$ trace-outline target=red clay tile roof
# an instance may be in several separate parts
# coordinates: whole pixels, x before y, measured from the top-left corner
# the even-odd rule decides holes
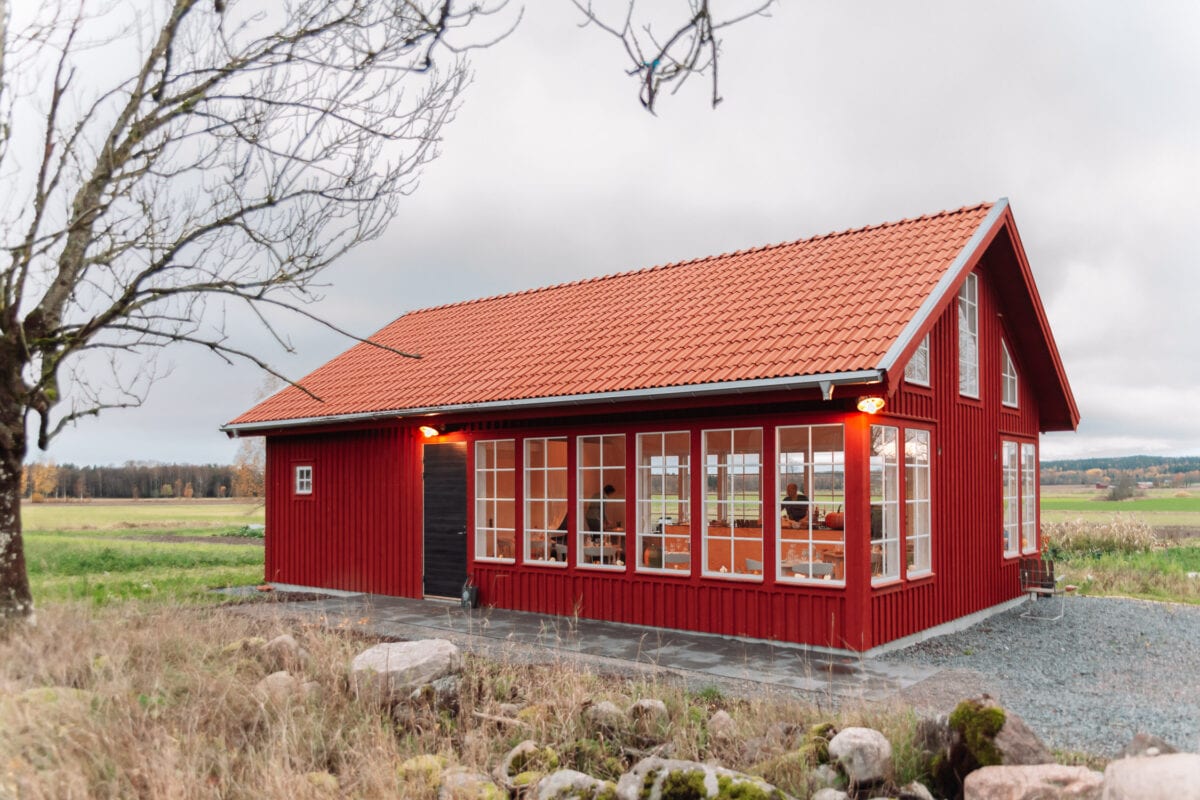
[[[883,357],[988,214],[990,203],[953,211],[669,265],[411,312],[390,323],[372,338],[391,347],[423,356],[415,360],[360,343],[299,381],[321,398],[320,402],[290,386],[233,420],[230,425],[433,407],[877,369]]]

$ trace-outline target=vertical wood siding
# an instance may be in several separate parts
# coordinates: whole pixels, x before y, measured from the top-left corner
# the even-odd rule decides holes
[[[421,597],[421,491],[419,453],[412,430],[391,427],[335,434],[269,437],[267,451],[267,524],[265,576],[269,581],[410,597]],[[313,466],[313,493],[308,496],[295,496],[292,478],[296,464]]]

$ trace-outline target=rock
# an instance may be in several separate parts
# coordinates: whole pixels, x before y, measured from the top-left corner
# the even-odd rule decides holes
[[[810,779],[814,787],[819,788],[825,788],[827,787],[836,788],[841,776],[836,767],[830,764],[818,764],[810,773]]]
[[[244,637],[222,647],[220,652],[224,655],[232,655],[240,653],[251,654],[257,656],[265,645],[267,641],[261,637]]]
[[[731,716],[725,710],[718,710],[711,715],[707,724],[707,731],[712,740],[726,743],[735,740],[737,736],[736,724]]]
[[[648,739],[659,740],[669,732],[670,724],[670,716],[666,706],[660,699],[640,699],[632,704],[628,711],[628,716],[633,724],[636,733]]]
[[[1179,750],[1164,740],[1156,736],[1139,731],[1133,738],[1118,754],[1116,758],[1126,758],[1142,756],[1153,756],[1178,753]]]
[[[849,795],[844,791],[834,788],[827,787],[819,790],[811,795],[811,800],[849,800]]]
[[[1056,764],[1036,765],[1001,765],[985,766],[968,774],[963,784],[964,800],[1064,800],[1099,800],[1103,775],[1081,766],[1067,766]]]
[[[828,753],[841,767],[853,786],[867,785],[881,781],[890,775],[892,750],[889,741],[879,732],[868,728],[851,727],[841,730],[829,743]]]
[[[533,740],[525,740],[516,745],[509,752],[492,773],[502,788],[512,791],[532,785],[545,774],[558,769],[559,759],[556,751],[549,747],[541,748]]]
[[[305,681],[300,684],[299,691],[306,702],[318,702],[322,699],[323,691],[320,684],[316,681]]]
[[[456,767],[444,771],[441,776],[437,794],[438,800],[508,800],[508,795],[486,775],[468,770],[462,767]]]
[[[514,718],[523,710],[524,706],[516,703],[503,703],[498,706],[499,715],[507,717]]]
[[[617,800],[661,800],[678,797],[693,800],[714,800],[720,797],[735,797],[758,800],[787,800],[787,796],[775,787],[756,777],[700,762],[651,757],[640,760],[631,770],[620,777],[616,789]]]
[[[254,687],[254,694],[263,700],[279,705],[298,699],[301,694],[301,682],[285,670],[281,670],[273,673],[260,680]]]
[[[407,784],[433,789],[440,785],[442,773],[446,762],[444,757],[431,754],[423,754],[407,759],[397,767],[397,774],[400,779]]]
[[[608,781],[602,781],[584,773],[573,770],[558,770],[542,778],[537,784],[534,796],[537,800],[605,800],[612,797],[615,790],[615,784]]]
[[[1133,757],[1110,762],[1104,772],[1102,800],[1193,800],[1200,800],[1200,754],[1184,753],[1173,753],[1150,757]]]
[[[462,659],[459,649],[449,641],[435,639],[409,642],[383,643],[370,648],[355,657],[351,665],[351,681],[358,698],[369,697],[384,703],[392,703],[404,700],[423,685],[431,684],[441,678],[458,673],[461,669]]]
[[[938,794],[949,797],[959,796],[963,777],[984,766],[1015,766],[1053,763],[1053,755],[1019,716],[1006,710],[987,694],[960,702],[949,717],[948,722],[952,740],[949,748],[933,755],[933,774]]]
[[[459,675],[449,675],[416,688],[409,696],[408,701],[413,704],[422,704],[437,711],[447,711],[456,712],[458,708],[460,680]]]
[[[586,707],[583,711],[582,718],[590,731],[612,734],[618,732],[624,728],[628,720],[627,716],[611,701],[600,701]]]
[[[897,796],[897,800],[934,800],[934,797],[927,787],[917,781],[913,781],[898,789]]]
[[[295,670],[304,668],[310,663],[311,659],[308,654],[291,634],[283,634],[261,645],[260,657],[267,669],[275,671],[282,670]]]

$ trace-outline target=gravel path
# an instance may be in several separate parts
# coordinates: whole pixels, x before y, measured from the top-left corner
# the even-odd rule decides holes
[[[1200,751],[1200,607],[1111,598],[1067,597],[1065,618],[1054,622],[1020,618],[1028,604],[995,616],[965,631],[933,639],[879,658],[882,663],[932,665],[944,670],[915,688],[908,699],[919,705],[945,710],[943,702],[981,688],[1021,716],[1052,747],[1113,755],[1139,731],[1152,732],[1184,750]],[[1050,608],[1051,600],[1037,603],[1038,614]]]

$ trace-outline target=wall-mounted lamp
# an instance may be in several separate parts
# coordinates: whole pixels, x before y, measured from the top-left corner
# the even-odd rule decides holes
[[[857,407],[859,411],[869,414],[876,414],[884,408],[885,404],[884,398],[877,396],[866,396],[858,398]]]
[[[433,438],[441,435],[443,432],[436,427],[428,425],[423,425],[419,427],[419,432],[426,438]]]

